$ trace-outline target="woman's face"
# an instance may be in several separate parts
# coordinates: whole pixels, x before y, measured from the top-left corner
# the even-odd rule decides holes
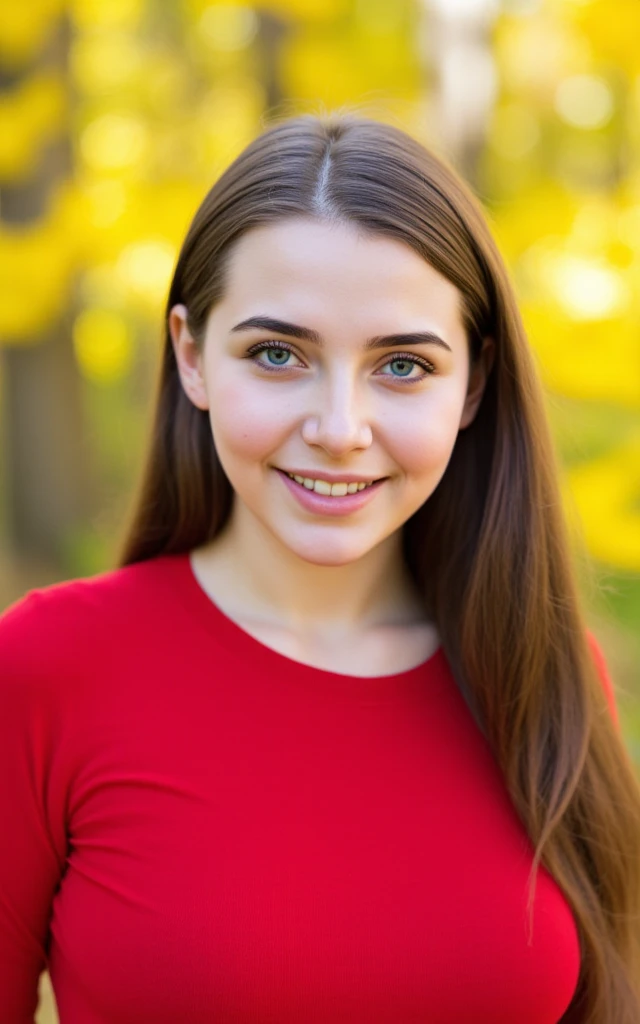
[[[198,353],[185,323],[185,306],[175,306],[170,315],[170,327],[183,387],[196,406],[208,410],[217,454],[235,493],[234,516],[239,503],[290,550],[309,563],[340,566],[359,558],[396,532],[432,494],[447,467],[459,430],[471,422],[481,398],[493,348],[489,340],[472,375],[458,290],[406,245],[384,236],[359,234],[355,228],[300,218],[254,229],[240,238],[230,257],[225,297],[209,312],[202,352]],[[322,495],[336,478],[346,486],[347,495]],[[352,494],[355,482],[382,481]],[[306,486],[287,477],[287,472],[306,478]]]

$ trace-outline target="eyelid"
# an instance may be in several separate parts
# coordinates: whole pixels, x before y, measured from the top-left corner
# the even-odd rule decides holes
[[[290,352],[299,359],[302,359],[296,352],[293,346],[286,342],[273,339],[269,339],[255,344],[246,351],[246,357],[250,357],[268,349],[284,349]],[[282,369],[287,369],[290,367],[282,367]]]
[[[436,368],[431,361],[415,353],[397,351],[388,355],[382,365],[382,367],[393,361],[405,359],[421,367],[425,373],[421,378],[409,378],[395,377],[390,374],[382,374],[400,382],[415,383],[436,372]],[[246,353],[246,357],[251,357],[269,349],[285,349],[300,359],[293,346],[284,341],[273,339],[267,339],[251,346]],[[268,368],[275,371],[297,368],[284,366],[280,367],[274,366]]]

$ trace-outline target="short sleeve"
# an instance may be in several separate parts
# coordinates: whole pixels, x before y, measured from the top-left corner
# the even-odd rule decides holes
[[[596,639],[591,632],[587,632],[587,636],[591,652],[597,668],[599,676],[603,686],[611,712],[612,717],[619,730],[620,724],[613,685],[603,653]]]
[[[33,591],[0,615],[0,1020],[5,1024],[32,1024],[37,1007],[39,977],[47,965],[47,945],[52,902],[64,868],[64,815],[56,815],[55,736],[52,694],[54,687],[48,686],[43,670],[48,654],[38,653],[41,592]]]

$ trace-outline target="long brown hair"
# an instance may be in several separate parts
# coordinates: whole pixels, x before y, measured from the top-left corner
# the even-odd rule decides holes
[[[297,116],[271,125],[247,147],[215,183],[196,212],[179,255],[165,311],[184,302],[192,335],[201,344],[209,311],[222,296],[228,255],[235,240],[254,227],[298,215],[351,223],[366,231],[405,242],[460,290],[471,356],[476,359],[483,336],[495,339],[496,357],[475,422],[459,433],[449,465],[435,492],[402,528],[405,559],[437,627],[453,674],[501,769],[513,803],[535,847],[529,894],[530,912],[538,866],[541,862],[561,887],[574,912],[580,936],[582,958],[578,989],[563,1021],[582,1024],[639,1024],[640,1010],[640,782],[606,702],[586,636],[565,531],[555,462],[540,387],[508,276],[476,198],[450,167],[397,127],[347,113]],[[234,493],[216,455],[208,414],[196,408],[182,389],[167,323],[165,342],[146,466],[119,557],[121,567],[163,554],[186,552],[215,538],[229,517]]]

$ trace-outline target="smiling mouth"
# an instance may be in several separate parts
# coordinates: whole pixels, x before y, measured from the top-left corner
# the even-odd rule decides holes
[[[323,479],[304,477],[278,468],[279,472],[306,489],[325,497],[342,497],[363,491],[388,478],[385,477],[376,479],[368,482],[344,481],[333,483]]]

